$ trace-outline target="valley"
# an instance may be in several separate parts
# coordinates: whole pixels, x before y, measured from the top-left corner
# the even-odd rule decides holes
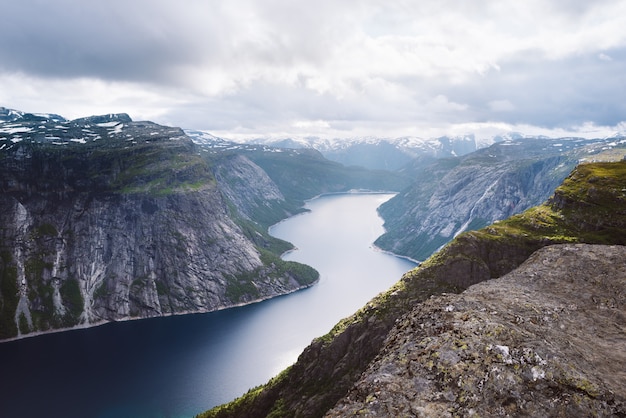
[[[625,246],[623,201],[625,140],[623,136],[596,139],[505,136],[480,144],[472,137],[438,139],[418,152],[413,141],[363,141],[342,149],[291,143],[237,143],[203,133],[132,120],[127,114],[113,114],[70,120],[58,115],[27,113],[0,108],[0,340],[8,341],[47,333],[122,321],[225,310],[320,286],[320,272],[306,264],[280,257],[294,245],[269,234],[268,227],[305,210],[304,203],[315,196],[354,191],[382,191],[396,194],[377,210],[384,221],[384,234],[374,242],[382,250],[423,262],[390,287],[304,349],[297,362],[266,383],[231,403],[206,412],[203,416],[341,416],[362,411],[367,414],[383,413],[374,401],[382,393],[372,379],[381,379],[374,368],[398,366],[396,342],[405,337],[400,328],[401,319],[413,315],[421,324],[441,306],[467,303],[446,294],[463,294],[474,285],[489,281],[494,286],[528,260],[562,259],[574,250],[603,260],[596,270],[618,257],[604,246]],[[583,405],[575,413],[623,412],[623,388],[589,372],[592,363],[580,363],[574,372],[557,372],[565,363],[555,362],[549,377],[539,374],[567,412],[567,401],[576,395]],[[455,393],[446,400],[446,410],[464,414],[480,406],[484,413],[499,413],[504,401],[491,391],[479,395],[498,399],[495,407],[471,403],[479,394]],[[389,390],[384,412],[414,410]],[[619,297],[606,305],[620,327],[623,321],[623,301]],[[431,399],[449,396],[447,391],[420,400],[419,408],[436,408]],[[515,411],[533,402],[541,409],[542,400],[515,398]],[[424,389],[440,377],[421,371]],[[553,245],[557,255],[532,255],[536,251]],[[473,346],[511,346],[496,339],[489,343],[472,342]],[[449,363],[432,363],[442,374]],[[383,353],[392,353],[381,363],[372,363]],[[596,247],[557,247],[563,245],[591,244]],[[620,280],[610,285],[621,296]],[[524,346],[539,353],[543,347]],[[483,293],[469,293],[482,301]],[[524,271],[540,270],[531,264]],[[427,329],[425,336],[440,335]]]
[[[580,164],[545,203],[483,229],[462,234],[415,269],[407,273],[390,289],[374,298],[352,316],[341,321],[328,334],[317,339],[303,352],[296,363],[262,387],[256,388],[237,400],[206,412],[201,417],[270,416],[330,416],[415,414],[438,415],[444,413],[470,415],[478,408],[488,414],[504,415],[511,411],[534,414],[555,410],[560,414],[577,416],[590,414],[619,415],[626,412],[626,387],[611,377],[595,372],[599,364],[603,369],[623,364],[625,310],[623,264],[612,267],[626,241],[626,213],[624,209],[626,162],[622,162]],[[596,336],[594,329],[576,327],[580,340],[591,343],[590,353],[611,347],[611,356],[576,361],[580,351],[562,350],[545,342],[552,328],[548,305],[533,300],[537,310],[513,317],[507,316],[507,324],[498,326],[487,315],[471,323],[480,331],[479,340],[464,341],[460,322],[471,320],[471,315],[462,316],[467,299],[475,295],[471,303],[486,307],[495,291],[502,291],[502,277],[510,273],[528,277],[550,263],[566,276],[577,268],[579,250],[599,264],[587,270],[590,276],[568,279],[573,288],[558,291],[560,276],[550,276],[552,292],[559,297],[558,307],[593,309],[603,322],[597,325],[611,329],[611,336]],[[509,376],[519,386],[502,388],[501,384],[458,386],[459,380],[466,376],[466,360],[481,370],[491,370],[498,374],[484,376],[486,382],[501,381],[502,376]],[[553,350],[548,364],[559,372],[543,373],[543,369],[534,369],[538,377],[528,377],[518,358],[507,360],[509,355],[538,352],[543,362],[546,350]],[[405,390],[397,384],[405,374],[403,367],[411,367],[411,381],[420,385],[420,399],[413,390]],[[510,321],[530,327],[543,339],[519,340],[530,328],[508,332]],[[432,355],[432,362],[425,365],[409,352],[421,343]],[[415,326],[424,331],[422,340],[414,340],[410,331],[403,335],[403,328]],[[575,247],[549,248],[558,244],[596,244],[600,247]],[[527,294],[538,291],[519,283],[519,291]],[[492,369],[494,358],[484,352],[495,348],[495,363],[505,364]],[[499,306],[490,315],[506,314],[508,307]],[[567,347],[568,337],[560,334],[553,337]],[[463,353],[471,347],[480,350],[467,359]],[[582,301],[579,296],[589,284],[593,288]],[[542,249],[555,255],[547,256],[532,253]],[[470,289],[465,299],[453,297]],[[437,337],[445,347],[436,344],[428,347]],[[448,324],[435,319],[436,315],[452,322]],[[545,279],[539,274],[536,278],[540,287]],[[459,315],[455,314],[457,303],[463,306]],[[537,319],[531,312],[546,312]],[[540,390],[539,398],[531,398],[535,390]],[[527,260],[524,271],[515,271]],[[516,344],[514,353],[510,349],[513,340]],[[381,362],[389,367],[378,369]],[[481,289],[471,286],[481,283]]]
[[[271,233],[294,243],[299,248],[284,257],[289,260],[303,262],[316,268],[320,273],[320,280],[315,286],[265,301],[203,314],[179,315],[110,323],[101,326],[43,335],[0,344],[0,358],[12,360],[3,364],[3,377],[0,381],[0,416],[12,417],[61,416],[66,418],[131,416],[137,418],[165,416],[190,417],[208,408],[231,400],[269,379],[294,362],[311,340],[329,331],[338,320],[349,315],[378,293],[386,289],[415,264],[378,251],[370,244],[382,231],[382,222],[375,210],[390,194],[331,194],[308,202],[308,212],[292,217],[272,227]],[[359,208],[359,213],[346,220],[345,212]]]

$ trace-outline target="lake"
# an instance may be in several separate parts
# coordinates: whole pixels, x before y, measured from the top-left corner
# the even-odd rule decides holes
[[[211,407],[231,400],[253,387],[264,383],[292,363],[312,339],[326,333],[341,319],[352,314],[378,293],[387,289],[416,264],[377,250],[371,243],[383,233],[382,221],[375,209],[394,195],[351,193],[321,196],[308,202],[306,206],[310,211],[290,218],[272,227],[269,233],[293,243],[298,249],[285,254],[283,258],[311,265],[320,272],[320,282],[310,288],[263,302],[217,312],[112,323],[92,328],[45,335],[0,344],[0,417],[88,417],[107,418],[130,417],[190,417]]]

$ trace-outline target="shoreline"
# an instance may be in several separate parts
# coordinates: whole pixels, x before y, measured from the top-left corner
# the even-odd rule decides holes
[[[126,317],[113,320],[103,320],[96,322],[85,324],[80,324],[76,326],[67,328],[59,328],[43,331],[38,331],[9,338],[0,340],[0,344],[13,342],[46,335],[60,333],[83,330],[121,322],[137,321],[188,315],[199,315],[208,314],[225,310],[230,309],[238,308],[259,303],[276,298],[289,295],[296,292],[307,289],[315,285],[320,281],[319,275],[316,280],[310,284],[298,287],[288,292],[256,299],[249,302],[240,303],[232,305],[224,306],[209,310],[183,311],[147,317]]]

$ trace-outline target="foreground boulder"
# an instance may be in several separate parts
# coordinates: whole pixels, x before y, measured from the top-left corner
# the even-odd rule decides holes
[[[564,245],[549,246],[538,251],[517,269],[502,278],[474,285],[460,295],[449,294],[433,298],[418,306],[394,327],[376,360],[372,362],[352,390],[326,415],[330,417],[349,416],[431,416],[441,417],[464,416],[624,416],[626,409],[626,247],[620,246],[581,245]]]

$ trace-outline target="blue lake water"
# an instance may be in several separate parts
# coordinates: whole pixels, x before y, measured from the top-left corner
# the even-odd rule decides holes
[[[414,263],[376,250],[371,243],[383,233],[382,222],[375,210],[392,194],[340,194],[319,197],[307,203],[308,212],[288,219],[271,228],[272,235],[292,242],[298,249],[285,255],[285,259],[303,262],[316,268],[320,273],[320,282],[308,289],[260,303],[218,312],[113,323],[93,328],[46,335],[0,344],[0,417],[95,417],[99,418],[190,417],[211,407],[228,401],[263,383],[294,362],[311,340],[326,333],[341,319],[355,312],[374,296],[396,282],[404,272],[414,267]]]

